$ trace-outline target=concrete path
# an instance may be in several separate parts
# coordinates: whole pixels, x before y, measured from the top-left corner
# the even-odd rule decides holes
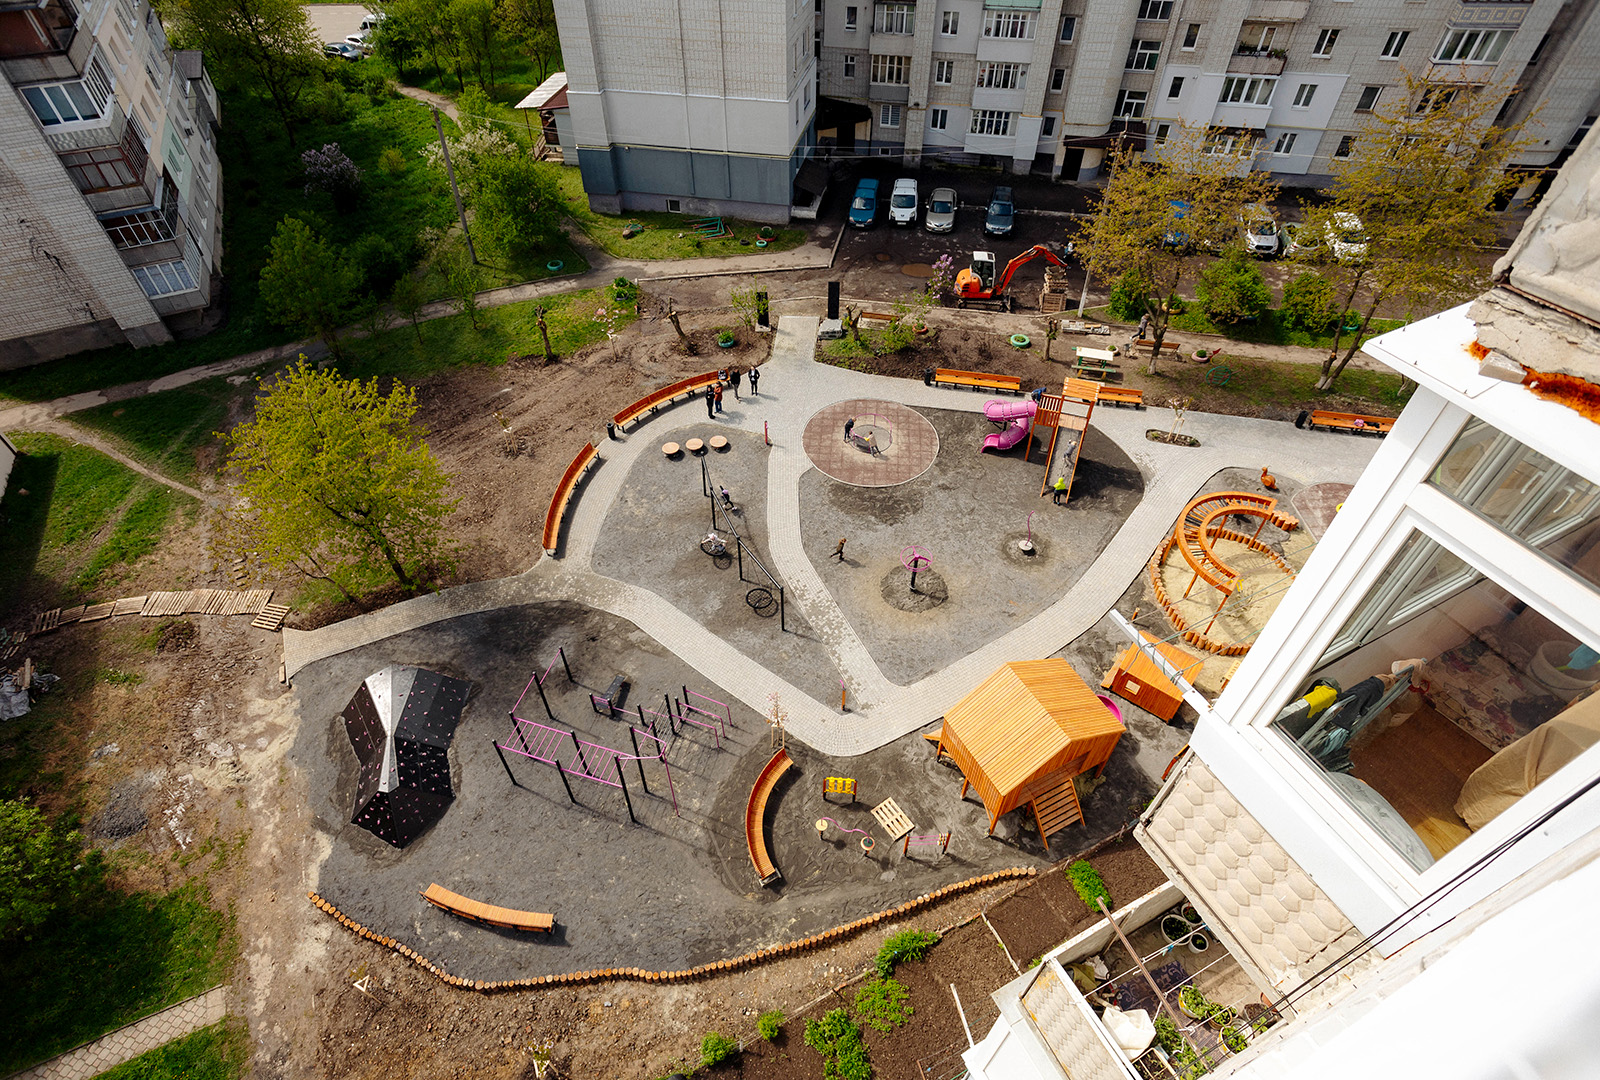
[[[1197,450],[1150,442],[1144,431],[1171,425],[1170,410],[1096,409],[1093,424],[1133,459],[1145,477],[1145,496],[1092,566],[1040,615],[917,683],[903,687],[888,681],[823,582],[802,546],[799,479],[811,467],[801,444],[808,417],[835,400],[876,396],[918,407],[980,412],[985,395],[859,373],[814,361],[816,317],[781,318],[771,358],[762,369],[762,397],[729,402],[723,421],[759,435],[765,424],[771,436],[767,533],[775,570],[852,693],[848,714],[804,694],[649,590],[595,573],[591,561],[601,529],[634,461],[689,424],[701,422],[697,400],[664,411],[620,440],[601,443],[600,462],[572,505],[561,559],[543,557],[524,574],[422,597],[314,631],[284,630],[284,664],[290,677],[312,662],[456,615],[545,600],[575,600],[627,619],[756,712],[766,713],[769,693],[777,693],[788,710],[790,733],[822,752],[839,756],[863,753],[934,721],[1000,663],[1049,655],[1085,633],[1110,609],[1143,566],[1188,499],[1222,468],[1271,466],[1274,472],[1300,481],[1354,482],[1379,445],[1378,441],[1296,429],[1289,424],[1214,414],[1190,414],[1185,429],[1204,444]]]
[[[158,1047],[220,1021],[226,1016],[227,987],[219,986],[107,1034],[89,1043],[13,1075],[5,1080],[86,1080]]]

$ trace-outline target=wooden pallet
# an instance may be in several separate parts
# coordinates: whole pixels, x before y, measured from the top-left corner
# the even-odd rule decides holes
[[[248,582],[248,572],[245,558],[241,557],[234,560],[229,571],[231,584],[237,589],[241,588]]]
[[[887,835],[889,842],[897,841],[911,832],[914,826],[910,819],[897,804],[894,799],[890,798],[874,807],[871,812]]]
[[[57,608],[36,615],[30,630],[31,634],[35,636],[57,628],[60,622],[61,609]]]
[[[257,628],[272,632],[276,632],[282,628],[282,624],[289,610],[287,605],[267,603],[251,623],[252,628]]]
[[[1041,312],[1045,314],[1063,312],[1066,308],[1068,297],[1063,293],[1044,291],[1041,294],[1039,303]]]
[[[146,595],[128,598],[120,598],[112,602],[112,616],[139,614],[143,609],[147,600]]]
[[[232,615],[259,613],[270,600],[273,589],[245,590],[203,589],[178,592],[156,592],[147,597],[140,614],[146,617],[168,617],[185,614]]]
[[[110,618],[114,612],[115,602],[107,602],[86,607],[79,621],[84,622],[97,621]]]

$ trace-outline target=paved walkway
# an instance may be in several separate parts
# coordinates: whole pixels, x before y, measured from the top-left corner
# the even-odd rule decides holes
[[[149,1051],[222,1020],[227,1012],[226,1003],[227,987],[218,986],[197,996],[178,1003],[38,1065],[14,1074],[5,1080],[86,1080]]]
[[[824,754],[849,755],[869,751],[936,719],[1002,662],[1050,655],[1085,633],[1115,604],[1186,503],[1216,471],[1233,466],[1254,470],[1268,462],[1275,473],[1305,482],[1354,482],[1379,445],[1378,441],[1295,429],[1292,425],[1216,414],[1190,414],[1184,430],[1202,441],[1199,450],[1152,443],[1144,430],[1169,426],[1170,410],[1096,409],[1093,425],[1127,452],[1145,475],[1145,496],[1089,570],[1043,613],[916,684],[899,686],[886,679],[804,550],[799,499],[800,477],[812,466],[802,446],[806,421],[823,407],[852,398],[886,398],[914,407],[980,411],[985,395],[860,373],[815,362],[817,318],[785,316],[780,321],[770,361],[762,367],[761,396],[728,403],[722,421],[759,435],[766,424],[772,443],[768,472],[767,533],[775,570],[851,692],[849,714],[807,696],[649,590],[593,572],[592,556],[607,514],[639,455],[651,453],[677,429],[702,422],[695,402],[663,411],[620,441],[603,441],[598,454],[607,467],[594,471],[570,510],[563,558],[543,558],[522,575],[450,589],[310,632],[284,630],[284,660],[289,676],[320,659],[454,616],[542,600],[575,600],[627,619],[749,707],[763,714],[774,691],[789,709],[789,731]]]

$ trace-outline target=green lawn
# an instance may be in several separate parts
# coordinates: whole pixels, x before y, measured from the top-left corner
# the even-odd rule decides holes
[[[1289,406],[1308,408],[1329,408],[1374,406],[1389,414],[1397,413],[1407,399],[1400,393],[1401,378],[1393,372],[1347,368],[1336,383],[1337,402],[1329,402],[1330,395],[1315,389],[1321,365],[1270,361],[1224,354],[1219,365],[1228,367],[1233,373],[1222,388],[1206,382],[1215,369],[1205,365],[1164,363],[1160,367],[1165,386],[1170,384],[1173,392],[1194,396],[1204,409],[1252,415]],[[1148,351],[1141,351],[1139,363],[1141,370]],[[1147,400],[1159,398],[1146,389]]]
[[[227,421],[229,401],[237,391],[220,377],[157,394],[115,402],[73,414],[70,421],[114,438],[124,444],[129,454],[167,476],[193,486],[198,478],[197,452],[214,441],[214,435]]]
[[[96,1080],[236,1080],[246,1075],[249,1055],[248,1030],[242,1021],[224,1021],[162,1046],[101,1074]]]
[[[204,885],[193,882],[165,895],[111,893],[95,909],[61,915],[45,932],[0,953],[7,978],[0,979],[0,1011],[14,1035],[0,1046],[0,1075],[25,1067],[205,990],[225,979],[238,950],[230,916],[211,908]]]
[[[1333,333],[1317,335],[1281,323],[1275,308],[1255,322],[1226,325],[1215,324],[1203,314],[1196,303],[1190,301],[1187,311],[1172,316],[1167,334],[1169,340],[1185,333],[1194,334],[1199,333],[1223,336],[1232,340],[1260,344],[1297,346],[1326,350],[1333,346]],[[1373,318],[1362,341],[1405,325],[1406,321]],[[1087,317],[1106,322],[1118,322],[1104,306],[1086,311]],[[1352,343],[1352,335],[1346,332],[1340,339],[1341,354]]]

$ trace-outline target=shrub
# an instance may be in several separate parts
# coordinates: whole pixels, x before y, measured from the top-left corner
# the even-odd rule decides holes
[[[1313,334],[1321,334],[1331,331],[1338,317],[1332,287],[1322,274],[1307,271],[1298,275],[1285,286],[1280,314],[1285,323]]]
[[[1235,249],[1209,265],[1202,272],[1196,286],[1196,298],[1207,317],[1217,324],[1231,324],[1258,318],[1270,309],[1272,298],[1259,266],[1243,252]]]
[[[329,143],[318,149],[307,150],[301,156],[306,182],[304,191],[307,196],[320,192],[331,195],[337,208],[345,212],[353,206],[361,190],[362,171],[342,150],[337,143]]]
[[[550,172],[526,156],[490,156],[478,161],[475,169],[476,215],[482,234],[499,250],[510,255],[525,255],[546,244],[559,228],[560,193]]]
[[[714,1031],[708,1033],[703,1037],[701,1045],[701,1066],[708,1069],[732,1058],[739,1053],[739,1046],[736,1041]]]
[[[402,174],[405,170],[405,163],[403,155],[399,149],[392,147],[384,150],[380,155],[378,165],[379,169],[386,174],[393,176]]]
[[[383,72],[373,65],[356,65],[359,90],[364,93],[373,104],[379,104],[391,96],[391,90],[389,80]]]
[[[361,274],[365,291],[377,295],[386,295],[409,268],[404,257],[387,238],[379,234],[369,233],[358,238],[350,247],[349,257]]]
[[[25,801],[0,801],[0,943],[29,938],[33,931],[47,924],[59,910],[70,910],[102,881],[103,863],[97,850],[85,856],[81,833],[48,822],[40,810]]]
[[[1079,860],[1068,865],[1065,873],[1082,901],[1091,912],[1100,912],[1099,902],[1103,897],[1107,909],[1111,909],[1112,901],[1108,889],[1100,875],[1087,861]]]
[[[327,126],[335,126],[343,123],[351,117],[352,109],[345,88],[337,81],[327,81],[316,86],[302,98],[304,111],[312,118]]]
[[[786,1018],[784,1013],[780,1010],[770,1010],[760,1014],[757,1021],[757,1031],[761,1038],[769,1042],[774,1040],[780,1032]]]
[[[824,1080],[871,1080],[872,1074],[868,1050],[859,1027],[843,1008],[836,1008],[825,1014],[820,1020],[807,1020],[804,1038],[805,1044],[822,1055]]]
[[[868,981],[858,990],[855,1000],[855,1007],[858,1014],[865,1022],[880,1032],[890,1032],[894,1028],[905,1024],[914,1010],[907,1002],[909,992],[905,986],[890,978],[881,978]]]
[[[888,979],[893,973],[897,964],[903,961],[920,961],[925,958],[928,949],[938,942],[940,936],[935,932],[923,930],[905,930],[892,935],[885,940],[877,955],[875,966],[879,978]]]
[[[1146,313],[1150,284],[1149,280],[1139,270],[1129,270],[1122,275],[1113,286],[1108,302],[1108,310],[1113,317],[1122,321],[1136,321]]]

